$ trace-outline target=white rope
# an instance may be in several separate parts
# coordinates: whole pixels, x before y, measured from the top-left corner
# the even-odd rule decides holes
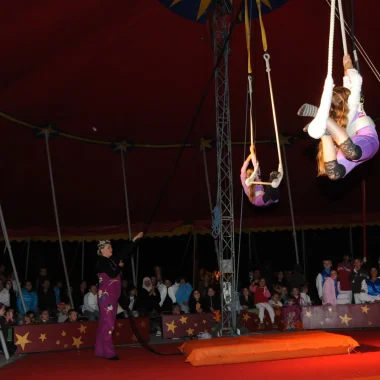
[[[340,21],[341,33],[342,37],[342,41],[344,53],[344,55],[347,55],[348,53],[346,37],[345,30],[343,9],[342,4],[342,0],[338,0],[338,6],[339,12],[340,18],[339,16]]]
[[[327,76],[332,76],[333,58],[333,50],[334,38],[335,18],[335,8],[336,0],[331,0],[330,24],[329,38],[328,57],[328,65]]]
[[[18,293],[20,296],[21,301],[24,312],[25,314],[28,310],[27,311],[26,307],[21,287],[18,275],[17,269],[15,264],[12,250],[8,235],[2,208],[0,203],[0,221],[3,235],[5,243],[5,245],[7,248],[11,262],[12,269],[14,273],[17,286]],[[1,326],[0,329],[1,331]]]
[[[372,61],[356,36],[355,37],[355,42],[357,49],[362,56],[373,73],[378,81],[380,82],[380,74],[376,67],[373,63]],[[351,29],[346,21],[344,21],[345,29],[346,33],[350,34],[351,33]],[[326,2],[331,8],[331,4],[330,0],[326,0]],[[339,19],[339,15],[336,15],[336,18]],[[355,60],[357,60],[357,57],[355,57]]]
[[[279,163],[278,166],[279,177],[271,182],[260,182],[255,180],[259,166],[258,162],[254,172],[246,181],[246,186],[251,186],[252,184],[261,185],[269,185],[273,187],[273,188],[277,188],[280,184],[282,180],[283,176],[283,169],[281,153],[281,146],[278,129],[276,113],[272,84],[270,70],[271,72],[270,63],[270,55],[266,52],[263,57],[265,61],[269,87],[272,111],[274,124],[277,148],[278,158]],[[251,137],[252,135],[252,126],[251,128]]]
[[[51,186],[53,203],[55,219],[56,223],[58,237],[60,250],[64,271],[66,281],[68,290],[68,294],[71,307],[74,308],[74,304],[73,302],[69,279],[69,275],[68,275],[65,257],[63,246],[61,233],[59,219],[57,204],[56,199],[55,188],[53,175],[51,159],[49,145],[49,129],[44,129],[46,148],[49,171],[50,181]]]
[[[284,144],[282,144],[284,157],[285,170],[287,186],[289,202],[290,210],[292,225],[292,233],[294,241],[295,252],[296,256],[296,263],[299,264],[299,257],[298,248],[297,235],[295,221],[293,206],[290,181],[288,169],[287,165],[287,161],[286,152]]]
[[[123,183],[124,187],[125,203],[127,220],[129,239],[131,242],[132,238],[132,232],[131,227],[130,214],[128,196],[127,185],[125,167],[124,153],[122,147],[120,147],[120,148],[122,167]],[[131,260],[131,266],[134,286],[137,286],[136,278],[135,265],[134,260],[132,255]]]

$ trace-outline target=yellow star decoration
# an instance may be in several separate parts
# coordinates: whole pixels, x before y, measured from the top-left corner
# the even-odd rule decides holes
[[[61,336],[64,336],[62,337],[66,336],[66,332],[64,331],[62,331]]]
[[[186,331],[189,336],[192,336],[194,332],[194,329],[190,328],[189,327]]]
[[[245,313],[243,316],[244,321],[249,321],[247,320],[251,318],[248,313]]]
[[[68,344],[66,344],[65,343],[64,348],[67,348],[68,346]]]
[[[371,326],[372,324],[372,322],[368,322],[368,325]]]
[[[280,308],[276,308],[275,313],[277,316],[281,316],[281,309]]]
[[[17,340],[15,344],[21,346],[23,351],[24,351],[25,347],[25,345],[32,342],[28,340],[28,338],[29,332],[24,335],[25,336],[21,336],[17,334],[16,333]]]
[[[344,316],[345,317],[339,316],[339,317],[341,320],[342,325],[344,322],[348,327],[349,325],[349,321],[353,319],[349,317],[348,317],[346,313]]]
[[[369,309],[370,310],[367,305],[361,307],[363,313],[369,314],[368,313]]]
[[[197,21],[207,10],[212,1],[213,0],[201,0],[200,3],[199,10],[198,8]],[[181,2],[183,0],[173,0],[169,8]],[[262,0],[264,3],[270,1],[268,0]]]
[[[328,310],[330,312],[332,312],[333,311],[331,307],[329,307]]]
[[[58,339],[56,342],[56,345],[60,345],[60,341]]]
[[[202,320],[202,323],[205,324],[208,322],[206,320]]]
[[[38,339],[42,341],[43,343],[45,339],[46,340],[47,339],[46,334],[40,334],[40,337]]]
[[[140,324],[141,328],[145,328],[146,326],[145,320],[144,322],[143,320]]]
[[[135,334],[133,334],[131,338],[133,342],[137,342],[138,340]]]
[[[118,332],[117,331],[116,336],[120,336],[120,333]]]
[[[85,335],[87,327],[88,326],[84,326],[81,324],[80,328],[77,329],[81,332],[79,333],[84,333]]]
[[[311,318],[312,315],[310,311],[307,311],[306,313],[306,317]]]
[[[79,349],[81,344],[83,344],[83,342],[81,340],[82,336],[78,337],[80,338],[71,337],[73,338],[73,342],[72,346],[76,346],[77,348],[78,349]]]
[[[194,323],[194,326],[197,327],[198,325],[198,323]]]
[[[179,320],[182,324],[186,324],[187,322],[188,317],[182,316]]]
[[[117,326],[119,328],[120,328],[124,325],[122,323],[118,323]]]
[[[174,335],[175,331],[175,328],[179,327],[174,324],[174,320],[169,324],[170,323],[166,323],[167,327],[167,331],[171,331]]]

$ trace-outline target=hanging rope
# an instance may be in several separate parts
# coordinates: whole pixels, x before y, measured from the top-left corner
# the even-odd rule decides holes
[[[353,25],[350,27],[346,21],[344,21],[345,29],[346,33],[350,34],[351,36],[353,35],[354,41],[355,48],[353,53],[355,61],[358,61],[358,58],[356,50],[362,55],[362,57],[365,61],[375,76],[378,81],[380,82],[380,73],[375,66],[365,50],[358,39],[357,38],[353,33]],[[331,2],[330,0],[326,0],[326,2],[331,8]],[[335,15],[337,16],[335,17],[339,19],[339,15]],[[352,11],[353,13],[353,8]]]
[[[122,169],[123,183],[124,189],[125,203],[127,220],[129,239],[131,242],[132,238],[132,234],[131,225],[130,214],[128,196],[127,183],[126,178],[125,163],[123,147],[121,145],[120,147]],[[135,257],[131,256],[131,266],[133,281],[134,286],[137,286],[137,282],[135,268],[134,258]]]
[[[52,193],[52,197],[56,224],[60,250],[63,266],[67,287],[70,291],[70,284],[65,257],[62,240],[58,211],[56,198],[54,181],[52,167],[50,152],[49,145],[49,136],[50,130],[46,128],[43,132],[45,136],[46,150],[49,170],[49,174]],[[72,297],[72,294],[69,290],[68,294],[71,307],[74,308],[74,305]]]
[[[249,178],[246,179],[246,185],[250,186],[254,184],[265,185],[269,185],[276,189],[279,186],[283,177],[283,169],[281,151],[281,146],[278,129],[275,105],[274,101],[273,88],[271,79],[270,56],[268,53],[268,48],[266,34],[261,11],[261,0],[256,0],[259,17],[261,32],[262,42],[264,53],[263,57],[265,61],[269,87],[271,103],[277,148],[278,158],[279,163],[278,166],[279,177],[271,182],[260,182],[256,181],[257,174],[259,169],[259,163],[252,162],[254,165],[254,171]],[[248,78],[250,99],[250,121],[251,141],[251,145],[254,146],[253,131],[252,104],[252,79],[249,72]],[[250,40],[247,24],[246,22],[246,28],[247,46]],[[250,57],[250,47],[248,48],[248,53]],[[246,11],[246,18],[248,17]],[[249,59],[249,66],[250,64],[250,58]],[[246,4],[246,8],[247,10],[247,2]]]
[[[252,93],[253,95],[251,59],[250,45],[251,47],[251,40],[252,8],[252,0],[250,4],[249,15],[249,19],[245,18],[245,25],[247,46],[248,56],[248,73],[251,74],[247,77],[251,79],[250,83],[248,78],[246,102],[245,119],[244,141],[243,156],[243,161],[244,161],[247,144],[248,114],[250,118],[251,132],[251,143],[252,145],[254,133],[253,135],[252,118],[253,113],[252,111],[253,103]],[[245,193],[243,187],[241,190],[240,214],[239,229],[238,252],[237,256],[236,283],[236,292],[238,292],[239,280],[240,263],[241,247],[242,233],[243,211],[243,205]],[[245,14],[248,15],[248,9],[247,2],[245,4]],[[256,57],[255,53],[253,58],[254,64],[256,68]],[[253,40],[255,40],[255,34],[254,32]],[[253,74],[256,75],[256,70]]]

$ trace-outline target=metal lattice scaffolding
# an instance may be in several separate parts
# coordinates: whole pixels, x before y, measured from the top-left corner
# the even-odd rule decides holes
[[[233,189],[231,143],[229,97],[228,68],[229,44],[226,40],[229,33],[231,15],[223,0],[218,0],[213,17],[214,61],[216,64],[222,53],[223,56],[215,73],[216,128],[217,132],[217,169],[218,177],[217,200],[217,205],[220,217],[219,224],[220,225],[218,241],[218,256],[220,276],[220,284],[222,297],[221,318],[222,333],[234,333],[236,329],[235,253],[234,230]]]

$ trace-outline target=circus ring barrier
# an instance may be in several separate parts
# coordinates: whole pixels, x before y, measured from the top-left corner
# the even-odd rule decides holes
[[[17,347],[17,353],[20,354],[40,352],[70,350],[77,349],[90,348],[95,346],[97,326],[98,322],[73,322],[69,323],[39,324],[17,326],[13,328],[13,340]],[[113,335],[113,343],[116,345],[133,344],[139,341],[133,332],[127,319],[117,320]],[[149,342],[150,337],[149,326],[149,318],[134,318],[135,325],[144,341]]]

